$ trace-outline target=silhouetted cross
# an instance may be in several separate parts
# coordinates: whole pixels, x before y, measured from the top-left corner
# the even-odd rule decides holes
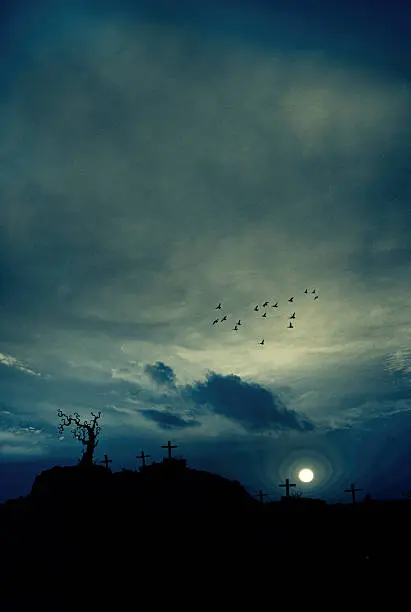
[[[290,495],[290,487],[294,487],[297,485],[290,483],[290,482],[288,478],[285,479],[285,484],[281,484],[278,486],[283,487],[287,488],[286,489],[286,497],[289,497]]]
[[[344,490],[344,492],[351,493],[352,495],[352,503],[354,504],[356,503],[356,499],[355,494],[357,492],[362,491],[362,489],[356,488],[355,489],[354,484],[351,484],[349,489]]]
[[[161,448],[169,449],[168,450],[168,458],[171,459],[172,457],[171,449],[179,447],[177,445],[173,445],[172,446],[171,441],[168,441],[167,445],[162,445]]]
[[[101,460],[100,463],[105,463],[106,469],[109,469],[109,465],[107,465],[113,461],[111,460],[109,460],[107,454],[104,455],[104,460]]]
[[[136,456],[137,459],[141,459],[142,461],[142,467],[144,468],[146,465],[145,461],[147,457],[148,458],[152,456],[148,455],[147,455],[143,452],[145,451],[143,449],[140,456]]]
[[[263,498],[268,495],[267,493],[263,493],[262,489],[261,491],[260,489],[258,494],[257,494],[260,499],[260,502],[263,503]]]

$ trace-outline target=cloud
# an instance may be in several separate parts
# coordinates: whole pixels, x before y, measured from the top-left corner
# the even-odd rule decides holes
[[[25,365],[20,361],[13,356],[0,353],[0,364],[13,368],[15,368],[20,371],[33,376],[42,376],[42,374],[30,368]]]
[[[48,437],[46,433],[40,429],[34,428],[30,426],[14,426],[11,424],[2,423],[2,427],[0,430],[0,454],[4,456],[11,455],[46,455],[48,451],[47,447]]]
[[[309,431],[314,429],[313,425],[305,416],[301,416],[285,407],[280,398],[257,383],[244,382],[238,375],[222,375],[214,373],[208,373],[205,382],[198,382],[192,385],[187,385],[184,390],[184,396],[200,406],[207,406],[217,414],[225,416],[229,419],[237,422],[250,431],[273,430],[277,429],[303,431]]]
[[[147,364],[144,369],[144,372],[149,375],[152,380],[157,383],[161,385],[165,385],[173,387],[175,386],[175,374],[172,368],[166,365],[161,361],[157,361],[154,365]]]
[[[9,86],[0,92],[0,175],[0,337],[2,398],[14,413],[2,415],[2,423],[23,415],[32,427],[56,426],[56,408],[88,415],[90,408],[104,411],[103,434],[117,439],[118,455],[124,455],[124,436],[156,436],[160,424],[179,427],[183,435],[194,438],[200,455],[208,439],[219,438],[228,427],[249,432],[293,431],[313,435],[310,424],[338,427],[365,422],[369,413],[408,409],[403,392],[381,391],[381,398],[370,395],[380,373],[372,367],[368,380],[364,369],[377,356],[382,356],[399,386],[409,386],[410,306],[409,197],[410,89],[399,70],[389,74],[390,53],[381,72],[376,59],[370,70],[364,53],[352,63],[334,55],[328,30],[314,32],[316,52],[309,51],[294,28],[295,14],[253,12],[253,35],[229,3],[217,19],[208,7],[193,23],[185,25],[173,5],[174,22],[131,12],[91,9],[87,0],[69,8],[47,6],[47,12],[25,21],[18,56],[8,55]],[[222,301],[229,321],[240,317],[244,324],[237,335],[229,325],[210,326],[217,301]],[[253,305],[266,299],[281,301],[278,316],[254,317]],[[287,297],[295,292],[296,328],[287,331]],[[184,389],[192,391],[191,407],[202,427],[194,426],[183,409]],[[318,286],[320,298],[316,304],[301,294],[306,286]],[[293,393],[281,402],[276,391],[287,384]],[[265,37],[254,36],[262,22],[267,24]],[[240,435],[242,445],[260,436]],[[143,371],[147,373],[159,388],[148,385]],[[49,372],[49,380],[32,372]],[[203,380],[206,371],[219,372]],[[16,14],[15,32],[22,23]],[[257,345],[264,333],[265,346]]]
[[[10,416],[8,415],[13,415],[13,411],[11,405],[3,402],[0,402],[0,415],[5,415]]]
[[[153,421],[163,429],[184,429],[192,427],[198,427],[202,424],[195,419],[187,420],[170,410],[163,410],[163,411],[152,409],[143,409],[138,411],[146,418]]]
[[[26,70],[21,72],[4,103],[2,153],[12,166],[2,182],[4,213],[1,242],[5,309],[15,322],[4,329],[5,336],[25,345],[34,328],[42,335],[42,352],[52,343],[52,328],[67,352],[77,352],[80,338],[100,335],[100,342],[129,340],[130,351],[162,342],[170,347],[214,349],[215,337],[208,333],[206,306],[223,294],[230,308],[242,310],[257,292],[267,293],[267,273],[271,273],[279,294],[310,280],[319,284],[327,303],[326,320],[311,312],[312,331],[299,324],[300,346],[316,334],[320,344],[335,345],[333,335],[340,334],[339,293],[348,291],[351,305],[341,325],[348,335],[356,333],[359,323],[355,315],[364,300],[351,277],[366,271],[397,269],[398,262],[408,260],[400,246],[407,238],[397,233],[401,218],[389,209],[383,231],[363,194],[375,180],[393,172],[389,159],[401,149],[408,99],[405,88],[341,66],[337,71],[324,56],[280,55],[269,48],[255,49],[238,44],[216,46],[204,33],[194,41],[182,27],[93,15],[85,24],[81,13],[67,21],[58,45],[54,37],[39,38]],[[366,253],[361,250],[365,233],[372,232]],[[274,269],[265,257],[268,249],[276,256]],[[371,206],[380,211],[382,198],[377,195]],[[281,330],[277,341],[288,342]],[[384,149],[384,164],[376,152]]]

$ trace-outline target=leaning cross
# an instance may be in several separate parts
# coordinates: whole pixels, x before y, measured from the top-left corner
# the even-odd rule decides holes
[[[295,484],[290,483],[289,478],[286,478],[285,480],[285,484],[281,484],[278,486],[283,487],[287,488],[286,489],[286,497],[288,498],[290,495],[290,487],[294,487],[297,485]]]
[[[146,466],[146,458],[152,457],[150,455],[146,455],[144,452],[144,450],[142,450],[140,456],[136,456],[137,459],[141,459],[142,461],[142,467],[145,468]]]
[[[104,460],[101,460],[100,463],[104,463],[107,470],[108,468],[109,470],[109,463],[113,462],[111,461],[113,460],[109,460],[107,454],[104,454]]]
[[[349,489],[344,490],[344,492],[351,493],[352,495],[352,503],[354,504],[356,503],[356,499],[355,494],[357,492],[362,491],[362,489],[356,488],[355,489],[354,484],[351,484]]]
[[[179,447],[177,445],[173,445],[172,446],[171,441],[168,441],[167,445],[162,445],[161,448],[169,449],[168,450],[168,458],[171,459],[172,457],[171,449]]]

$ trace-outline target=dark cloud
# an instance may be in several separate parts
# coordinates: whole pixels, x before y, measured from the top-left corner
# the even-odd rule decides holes
[[[172,368],[160,361],[158,361],[154,364],[147,364],[144,369],[145,373],[148,374],[153,381],[159,384],[171,386],[175,387],[175,374]]]
[[[162,411],[151,409],[144,409],[139,411],[144,417],[155,422],[163,429],[185,429],[191,427],[197,427],[201,425],[201,423],[194,419],[190,420],[186,420],[180,416],[168,410],[166,411]]]
[[[207,405],[213,411],[241,424],[245,428],[249,430],[290,429],[301,431],[306,431],[314,429],[313,425],[305,416],[300,416],[295,412],[286,408],[280,398],[259,384],[243,381],[239,376],[233,375],[224,376],[214,373],[209,373],[205,382],[198,382],[193,385],[187,385],[184,389],[184,395],[195,403],[201,406]]]

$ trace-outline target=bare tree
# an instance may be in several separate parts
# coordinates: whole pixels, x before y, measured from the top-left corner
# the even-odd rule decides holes
[[[80,461],[80,465],[89,467],[93,465],[93,458],[95,449],[99,443],[98,436],[101,432],[101,428],[98,424],[98,421],[101,417],[101,411],[97,415],[91,412],[92,419],[89,423],[87,420],[83,421],[80,420],[80,416],[76,411],[73,416],[67,415],[59,409],[57,414],[62,421],[58,428],[59,434],[63,434],[65,428],[70,427],[73,423],[75,427],[72,431],[73,436],[83,444],[84,448],[82,453],[82,457]]]

